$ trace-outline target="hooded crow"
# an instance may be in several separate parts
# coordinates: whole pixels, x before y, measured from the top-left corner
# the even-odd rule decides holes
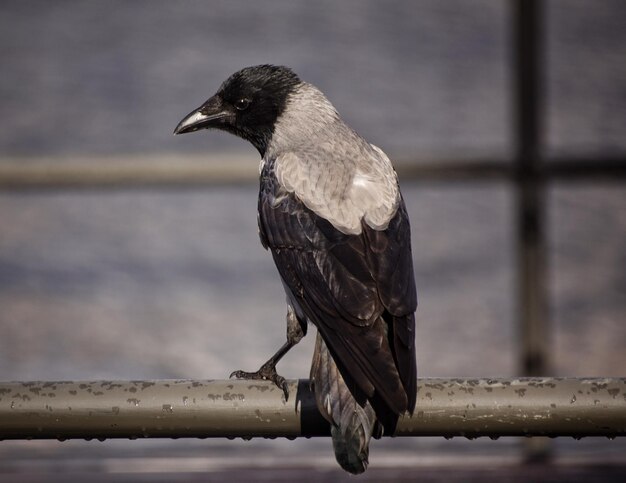
[[[178,134],[213,128],[230,132],[252,143],[261,155],[258,220],[261,242],[272,254],[287,295],[287,342],[255,374],[236,370],[230,377],[272,380],[288,394],[284,378],[277,374],[275,365],[306,333],[308,321],[318,329],[311,371],[311,378],[318,408],[330,424],[336,458],[344,469],[357,475],[367,468],[370,438],[393,433],[399,417],[414,411],[416,400],[415,313],[417,302],[412,263],[409,221],[394,169],[383,151],[366,141],[345,123],[321,91],[300,79],[291,69],[282,66],[260,65],[242,69],[229,77],[212,97],[182,120],[173,133]]]

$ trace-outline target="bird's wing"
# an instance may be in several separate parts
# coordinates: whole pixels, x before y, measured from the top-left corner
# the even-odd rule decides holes
[[[280,274],[294,302],[317,327],[332,353],[346,381],[361,392],[362,397],[382,399],[387,407],[397,415],[414,408],[415,401],[414,313],[416,301],[410,246],[410,228],[402,200],[393,218],[385,230],[374,230],[364,223],[360,234],[345,234],[310,209],[293,193],[286,192],[271,173],[267,173],[262,179],[259,201],[259,227],[262,241],[271,251]]]

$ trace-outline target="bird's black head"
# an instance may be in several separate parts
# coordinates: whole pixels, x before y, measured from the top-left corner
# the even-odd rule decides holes
[[[274,129],[274,124],[284,109],[289,95],[301,81],[295,73],[287,67],[268,65],[260,65],[245,68],[231,75],[220,87],[216,94],[184,118],[175,129],[174,134],[180,134],[210,128],[216,128],[230,132],[251,142],[263,156]]]

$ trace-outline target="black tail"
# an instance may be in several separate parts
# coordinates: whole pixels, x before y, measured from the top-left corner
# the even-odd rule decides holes
[[[318,332],[311,371],[311,378],[314,384],[316,402],[320,412],[331,424],[331,433],[335,455],[338,462],[343,469],[353,474],[359,474],[365,471],[368,465],[369,443],[373,434],[380,435],[380,429],[374,409],[369,402],[365,401],[364,405],[359,404],[353,396],[342,376],[325,343]]]

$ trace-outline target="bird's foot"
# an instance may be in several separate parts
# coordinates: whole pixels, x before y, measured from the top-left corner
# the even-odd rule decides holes
[[[275,366],[269,363],[265,363],[257,372],[247,372],[239,370],[232,372],[229,378],[260,380],[267,380],[272,382],[283,391],[285,397],[285,401],[287,401],[289,396],[288,385],[284,377],[278,375]]]

